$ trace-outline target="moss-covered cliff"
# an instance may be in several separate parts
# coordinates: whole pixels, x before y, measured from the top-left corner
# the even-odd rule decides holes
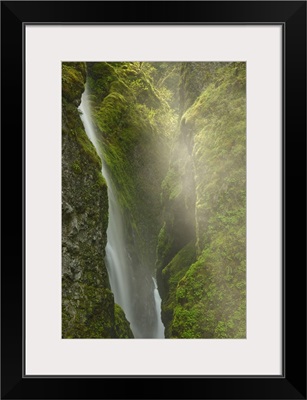
[[[162,318],[166,328],[166,337],[183,338],[243,338],[246,334],[246,196],[246,132],[245,63],[183,63],[180,87],[180,125],[178,136],[174,142],[169,170],[162,186],[164,222],[160,231],[157,252],[158,281],[162,298]]]
[[[91,95],[93,114],[92,118],[100,139],[102,151],[106,166],[114,187],[123,222],[123,236],[125,240],[125,263],[130,272],[125,285],[130,286],[131,298],[131,317],[137,330],[142,333],[142,337],[151,337],[156,324],[156,312],[153,292],[154,286],[152,277],[155,273],[155,251],[158,232],[161,223],[160,194],[161,183],[166,172],[168,163],[167,136],[172,134],[175,121],[172,110],[164,99],[153,80],[154,69],[150,63],[108,63],[88,63],[88,73],[89,91]]]
[[[125,268],[124,283],[129,289],[130,322],[139,337],[153,337],[157,320],[153,278],[156,271],[158,287],[162,300],[162,315],[166,338],[244,338],[246,334],[246,101],[245,87],[246,79],[245,63],[199,62],[175,63],[155,62],[88,62],[90,63],[63,63],[63,337],[131,337],[129,325],[122,310],[114,302],[104,261],[108,220],[108,200],[106,184],[101,175],[101,161],[85,133],[78,111],[86,75],[88,98],[91,104],[91,117],[99,149],[108,179],[110,197],[116,206],[116,231],[122,239],[111,251],[121,254],[121,267]]]
[[[86,135],[78,110],[86,78],[86,67],[84,63],[63,63],[62,68],[62,338],[131,338],[132,334],[127,321],[120,307],[114,304],[114,298],[110,288],[106,267],[104,262],[106,239],[106,232],[108,221],[108,201],[106,184],[101,174],[101,162],[93,146]]]
[[[156,237],[158,229],[157,220],[160,216],[160,200],[159,196],[161,184],[167,169],[168,159],[167,136],[173,133],[176,121],[173,112],[154,83],[153,78],[154,71],[151,63],[88,63],[89,86],[94,110],[93,119],[100,133],[102,149],[107,167],[117,190],[118,198],[122,209],[127,219],[127,229],[133,229],[133,234],[139,238],[133,245],[143,242],[138,251],[140,256],[153,270],[154,265]]]

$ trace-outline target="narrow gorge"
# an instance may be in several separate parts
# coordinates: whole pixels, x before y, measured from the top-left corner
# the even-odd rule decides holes
[[[114,300],[124,311],[127,318],[130,322],[131,328],[135,338],[152,337],[164,338],[164,328],[161,319],[161,299],[156,288],[156,282],[154,291],[150,290],[146,295],[145,300],[154,304],[156,315],[145,326],[140,323],[142,321],[134,311],[137,309],[135,295],[138,291],[137,283],[137,278],[131,262],[133,257],[128,248],[129,238],[125,237],[124,218],[118,199],[115,185],[112,181],[111,174],[105,165],[103,147],[104,146],[99,144],[99,135],[96,135],[95,128],[91,121],[91,113],[88,89],[86,85],[79,108],[81,112],[81,118],[87,135],[93,144],[102,162],[102,175],[106,181],[108,189],[108,203],[109,216],[108,227],[106,233],[107,237],[105,262],[108,273],[111,289],[114,295]],[[153,326],[151,332],[147,329],[148,324]],[[144,318],[146,318],[147,309],[144,309]],[[144,297],[137,300],[143,303]],[[146,266],[141,267],[146,271]],[[149,275],[152,272],[148,271]]]
[[[242,338],[246,336],[246,187],[246,93],[245,63],[190,62],[182,63],[160,62],[67,62],[62,64],[62,338]]]

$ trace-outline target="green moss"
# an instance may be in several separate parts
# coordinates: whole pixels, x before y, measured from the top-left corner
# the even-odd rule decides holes
[[[75,173],[79,174],[83,171],[82,170],[78,162],[77,161],[73,163],[72,168],[73,169]]]
[[[87,136],[84,130],[85,129],[79,129],[76,134],[76,139],[80,145],[81,145],[83,150],[88,156],[88,161],[95,165],[99,171],[100,169],[101,171],[101,166],[102,166],[100,157],[98,155],[94,146]]]
[[[112,316],[114,304],[113,295],[110,290],[96,287],[80,283],[81,284],[74,284],[79,286],[78,295],[76,291],[71,291],[71,296],[67,296],[62,311],[62,338],[113,338],[113,331]],[[73,319],[71,314],[67,312],[77,302],[78,308],[74,314]]]
[[[163,290],[162,295],[162,319],[164,323],[165,327],[165,337],[172,337],[172,322],[174,309],[176,306],[177,299],[176,298],[177,292],[177,288],[178,284],[182,278],[185,274],[189,267],[195,260],[195,243],[191,242],[182,249],[162,271]]]
[[[101,172],[97,172],[97,183],[98,187],[103,188],[105,188],[107,185],[105,179],[102,174]]]
[[[62,63],[62,96],[68,101],[74,102],[75,101],[80,102],[81,95],[84,90],[85,78],[85,63]]]
[[[206,250],[195,264],[191,266],[185,275],[180,281],[177,287],[176,296],[176,305],[174,311],[174,316],[171,328],[172,337],[187,337],[220,338],[245,338],[245,290],[239,289],[235,282],[239,279],[233,275],[231,280],[227,279],[227,275],[222,273],[221,268],[217,268],[215,252]],[[244,284],[244,279],[241,279],[241,284]],[[191,316],[197,316],[197,318],[191,318]]]
[[[169,317],[167,333],[168,337],[181,338],[243,338],[246,334],[246,126],[245,63],[220,63],[213,68],[191,65],[185,66],[181,84],[184,89],[181,106],[183,113],[180,126],[181,135],[176,141],[186,145],[192,161],[196,196],[194,206],[197,257],[195,262],[183,269],[179,280],[175,286],[168,286],[172,272],[165,269],[162,274],[162,281],[168,294],[162,298],[162,308]],[[187,176],[182,166],[187,157],[177,151],[176,158],[171,160],[169,172],[163,184],[163,200],[168,222],[164,228],[164,232],[172,232],[171,236],[176,237],[181,230],[176,229],[170,230],[171,226],[175,226],[176,218],[175,205],[182,195],[178,189],[178,178],[182,185]],[[192,202],[185,202],[187,209],[191,209]],[[197,73],[200,77],[196,81],[191,78]]]
[[[166,227],[166,222],[164,222],[162,227],[158,235],[157,248],[157,260],[164,260],[169,252],[172,246],[172,238],[167,234]],[[158,267],[160,266],[159,264]]]
[[[94,122],[99,133],[102,152],[116,191],[124,222],[125,233],[129,240],[127,247],[137,269],[136,276],[141,276],[143,264],[153,268],[154,248],[157,243],[157,279],[162,298],[162,312],[167,337],[182,338],[230,338],[245,337],[246,325],[246,257],[245,253],[246,197],[246,134],[245,63],[182,63],[180,68],[172,63],[144,63],[140,62],[88,63],[88,82],[90,88]],[[78,96],[84,86],[84,77],[81,66],[63,64],[63,132],[77,143],[87,162],[74,161],[71,168],[77,180],[83,175],[78,172],[97,170],[90,174],[94,184],[81,192],[85,200],[90,204],[92,189],[101,195],[106,188],[100,174],[101,164],[95,150],[86,136],[77,110]],[[112,306],[104,334],[127,337],[127,325],[122,311]],[[90,266],[91,250],[80,248],[84,257],[82,265],[86,284],[95,289],[95,275]],[[88,213],[90,209],[79,203],[76,209]],[[90,311],[95,314],[95,305],[90,305]],[[180,101],[176,103],[175,93],[180,95]],[[164,71],[160,80],[157,71]],[[102,220],[107,224],[107,213]],[[64,220],[69,222],[73,219],[69,216]],[[177,126],[178,112],[180,121]],[[103,207],[107,207],[103,199]]]
[[[62,205],[63,212],[62,225],[62,265],[63,269],[62,284],[62,338],[112,338],[125,335],[124,328],[128,323],[118,310],[115,318],[114,299],[110,287],[106,268],[104,262],[104,249],[106,245],[106,232],[108,224],[108,203],[106,183],[101,174],[101,161],[94,147],[85,133],[78,109],[82,92],[84,89],[85,71],[83,63],[64,63],[63,67],[62,128]]]
[[[183,338],[187,339],[204,338],[203,334],[199,328],[200,320],[203,315],[204,310],[199,307],[194,307],[191,309],[186,309],[182,307],[177,306],[174,311],[174,320],[172,324],[171,338]]]
[[[162,183],[162,190],[169,200],[173,200],[177,198],[182,192],[183,187],[182,186],[182,181],[180,175],[176,169],[175,167],[171,167]]]
[[[128,338],[133,338],[133,334],[130,328],[130,325],[126,318],[124,312],[119,305],[115,303],[114,307],[115,323],[115,337],[123,339]]]
[[[154,86],[151,76],[152,69],[149,63],[88,63],[89,79],[91,94],[93,101],[93,120],[100,135],[102,153],[117,194],[117,198],[125,220],[125,225],[130,237],[134,239],[134,252],[137,251],[136,258],[142,259],[153,268],[155,255],[155,242],[157,238],[160,222],[159,189],[167,166],[168,160],[161,152],[166,135],[166,129],[170,130],[172,111]]]

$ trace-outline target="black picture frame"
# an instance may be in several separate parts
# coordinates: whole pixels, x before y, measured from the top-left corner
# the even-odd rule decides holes
[[[306,191],[306,1],[200,1],[192,2],[178,1],[162,2],[48,1],[1,1],[1,80],[2,94],[1,117],[2,169],[2,213],[1,348],[1,395],[3,399],[96,399],[100,398],[121,399],[210,399],[306,399]],[[27,23],[40,24],[96,24],[195,24],[280,24],[283,28],[283,96],[283,108],[284,112],[283,131],[283,302],[284,319],[283,330],[283,376],[194,376],[188,377],[172,376],[150,377],[143,376],[111,377],[46,376],[32,377],[24,375],[24,315],[25,227],[24,220],[25,200],[24,149],[25,140],[24,123],[24,47],[23,36],[24,28]]]

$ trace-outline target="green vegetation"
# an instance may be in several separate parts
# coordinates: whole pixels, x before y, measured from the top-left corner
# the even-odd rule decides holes
[[[154,269],[156,240],[160,223],[160,205],[159,198],[160,186],[167,169],[168,137],[175,129],[176,117],[162,94],[154,84],[153,75],[156,70],[150,63],[128,63],[88,63],[88,82],[91,95],[94,122],[101,135],[101,147],[107,167],[110,171],[117,190],[118,200],[122,208],[127,227],[133,240],[130,247],[137,248],[137,259]]]
[[[163,239],[158,242],[157,265],[160,270],[160,284],[163,288],[162,316],[166,325],[168,337],[181,338],[244,338],[246,334],[246,183],[246,133],[245,63],[233,63],[199,66],[187,63],[183,67],[181,90],[184,95],[180,128],[180,141],[185,143],[187,151],[190,155],[195,197],[195,203],[188,203],[188,208],[193,207],[197,257],[196,261],[188,266],[181,262],[183,276],[174,286],[169,285],[165,294],[165,287],[169,280],[169,270],[181,252],[180,250],[170,262],[174,252],[164,232],[169,232],[168,236],[178,242],[177,247],[181,247],[177,229],[172,229],[176,221],[181,220],[181,213],[176,212],[174,204],[181,205],[180,210],[184,210],[183,192],[186,197],[189,191],[177,190],[188,174],[183,171],[182,164],[188,159],[178,156],[171,160],[169,172],[162,188],[163,192],[165,221],[163,225]],[[181,166],[180,179],[174,175],[174,170],[179,171]],[[202,70],[205,74],[202,84],[200,79]],[[197,81],[192,77],[198,72]]]
[[[178,285],[181,280],[185,275],[190,266],[195,260],[196,256],[195,249],[195,243],[191,242],[192,243],[187,244],[183,249],[179,251],[169,264],[163,269],[162,274],[163,285],[162,298],[162,310],[163,320],[165,327],[165,333],[166,337],[171,337],[173,327],[169,322],[172,321],[174,312],[174,304],[176,304],[176,296],[179,296],[177,289]]]
[[[114,308],[115,314],[115,337],[118,338],[133,338],[133,334],[130,328],[129,323],[126,319],[124,312],[118,304],[115,304],[115,310]]]
[[[85,63],[63,63],[62,70],[62,178],[62,338],[96,338],[131,337],[131,331],[123,313],[114,302],[113,294],[110,289],[104,258],[104,254],[106,242],[106,232],[108,221],[108,201],[106,184],[101,174],[101,161],[84,130],[77,107],[79,105],[85,82]]]
[[[92,116],[106,166],[115,188],[124,222],[125,237],[128,237],[127,250],[135,274],[134,278],[142,293],[151,287],[146,278],[146,267],[152,275],[156,269],[158,286],[162,301],[162,315],[166,338],[245,338],[246,332],[246,64],[241,62],[187,62],[181,63],[149,62],[92,62],[88,63],[63,63],[63,205],[63,233],[67,239],[63,246],[63,258],[68,257],[63,280],[63,325],[66,337],[133,337],[130,328],[120,307],[114,303],[103,261],[108,217],[108,202],[105,182],[101,175],[101,161],[84,131],[78,110],[86,76],[92,109]],[[87,239],[95,237],[94,244],[84,245],[84,234]],[[139,301],[135,307],[145,306]]]

